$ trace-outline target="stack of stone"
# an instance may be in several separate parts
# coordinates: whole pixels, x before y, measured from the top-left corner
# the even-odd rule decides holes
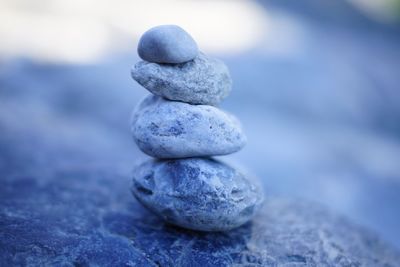
[[[132,120],[132,131],[135,142],[143,152],[155,158],[142,163],[134,169],[132,193],[144,206],[168,222],[185,228],[204,231],[224,231],[240,226],[251,219],[262,202],[263,198],[262,190],[239,171],[225,163],[211,158],[211,156],[226,155],[240,150],[247,142],[239,122],[234,116],[222,111],[216,107],[230,92],[232,83],[227,67],[221,61],[207,56],[199,51],[196,43],[188,33],[178,26],[164,25],[150,29],[141,37],[138,47],[138,54],[143,60],[134,65],[131,72],[133,79],[152,93],[141,102],[134,112]]]

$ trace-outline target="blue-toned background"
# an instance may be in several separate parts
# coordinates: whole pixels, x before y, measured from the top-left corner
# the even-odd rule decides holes
[[[337,1],[308,0],[304,1],[119,1],[106,4],[95,1],[48,1],[33,4],[29,1],[0,1],[0,177],[7,186],[0,189],[0,210],[5,217],[10,209],[18,214],[19,199],[28,196],[35,200],[40,199],[42,192],[53,189],[40,187],[40,179],[33,184],[23,178],[33,173],[40,177],[63,175],[52,173],[54,169],[89,169],[94,166],[117,171],[119,183],[128,185],[131,168],[143,155],[132,142],[129,131],[129,118],[132,109],[147,92],[130,78],[130,66],[139,60],[136,54],[137,39],[144,30],[157,24],[178,23],[194,36],[204,52],[223,59],[230,69],[234,83],[232,94],[221,106],[241,118],[249,140],[245,150],[228,157],[261,178],[267,194],[303,199],[322,204],[373,231],[400,249],[400,10],[398,1],[371,1],[367,0]],[[62,188],[80,187],[79,180],[70,180],[71,184],[61,184],[54,194],[62,194]],[[35,209],[46,209],[46,199],[29,208],[33,214]],[[118,197],[106,195],[95,199],[86,200],[101,204],[102,199]],[[62,215],[55,210],[55,219]]]

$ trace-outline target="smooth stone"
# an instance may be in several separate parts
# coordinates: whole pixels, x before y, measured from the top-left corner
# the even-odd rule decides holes
[[[168,64],[159,64],[142,61],[135,64],[131,71],[132,78],[152,93],[166,98],[172,100],[180,101],[193,104],[201,104],[216,105],[229,95],[232,85],[232,81],[228,69],[224,63],[216,58],[211,58],[201,53],[194,60],[186,63],[174,65]]]
[[[191,36],[182,28],[176,25],[160,25],[162,26],[157,26],[150,29],[143,34],[139,41],[138,48],[138,55],[144,60],[157,63],[171,63],[175,64],[189,61],[195,58],[199,53],[197,44]]]
[[[245,223],[251,219],[261,205],[263,198],[262,189],[254,183],[236,169],[222,162],[213,159],[201,158],[188,158],[190,159],[158,160],[154,159],[146,161],[134,169],[133,180],[131,190],[134,195],[143,205],[169,223],[188,229],[204,231],[224,231],[233,229]]]
[[[236,152],[245,146],[247,140],[242,130],[240,123],[235,117],[212,106],[202,105],[191,105],[186,103],[166,100],[163,98],[153,95],[148,95],[139,105],[133,115],[131,128],[134,140],[140,149],[145,153],[153,157],[160,158],[179,158],[224,155]]]

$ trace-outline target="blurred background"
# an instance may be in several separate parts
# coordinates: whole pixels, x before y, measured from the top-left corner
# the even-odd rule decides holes
[[[191,34],[204,52],[223,59],[230,69],[234,83],[232,94],[221,106],[241,119],[250,142],[243,151],[228,157],[260,178],[268,195],[304,199],[320,203],[346,216],[356,223],[374,231],[400,249],[400,0],[302,0],[217,1],[149,0],[145,1],[121,0],[107,1],[83,0],[0,0],[0,177],[48,172],[54,166],[81,166],[86,169],[96,164],[118,169],[128,177],[134,163],[144,157],[131,140],[129,125],[130,112],[147,92],[130,78],[130,67],[139,60],[136,53],[137,40],[146,29],[161,24],[179,24]]]

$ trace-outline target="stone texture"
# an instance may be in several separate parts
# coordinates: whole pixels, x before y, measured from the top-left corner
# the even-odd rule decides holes
[[[187,32],[177,25],[160,25],[162,26],[157,26],[150,29],[143,34],[139,41],[138,48],[138,53],[141,58],[146,61],[160,63],[181,63],[189,61],[195,58],[199,53],[197,44],[191,36]]]
[[[172,100],[180,101],[193,104],[204,104],[215,105],[219,103],[230,93],[232,85],[232,81],[228,70],[224,63],[219,60],[211,58],[201,53],[194,60],[186,63],[174,65],[168,64],[162,64],[150,63],[145,61],[141,61],[135,64],[131,71],[132,78],[152,93],[166,98]]]
[[[195,267],[248,266],[336,266],[396,267],[400,261],[400,254],[383,242],[378,237],[319,206],[302,201],[275,198],[266,200],[262,209],[251,222],[229,232],[199,232],[182,229],[166,224],[156,216],[146,211],[130,194],[126,186],[126,176],[107,168],[71,166],[67,169],[52,167],[42,172],[34,171],[23,176],[7,174],[2,170],[0,193],[0,266],[191,266]]]
[[[251,219],[261,205],[263,198],[262,190],[259,185],[250,180],[238,170],[220,161],[202,158],[191,158],[189,159],[167,160],[150,160],[143,163],[134,169],[131,191],[141,203],[167,222],[189,229],[204,231],[225,231],[238,227]]]
[[[139,105],[133,115],[132,120],[132,132],[135,142],[144,153],[157,158],[179,158],[209,156],[230,154],[239,150],[245,145],[246,139],[239,122],[235,117],[212,106],[202,105],[191,105],[186,103],[174,101],[169,101],[154,95],[148,95]]]

